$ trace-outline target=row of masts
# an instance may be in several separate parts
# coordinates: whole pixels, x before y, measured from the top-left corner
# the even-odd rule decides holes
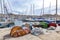
[[[4,14],[8,14],[7,6],[6,5],[4,1],[5,0],[1,0],[1,12]],[[30,12],[28,12],[32,14],[30,15],[34,15],[35,14],[34,10],[35,12],[35,8],[34,4],[31,4]],[[43,11],[42,9],[41,12],[39,15],[43,14],[44,16],[45,12],[44,11],[45,7],[44,9],[45,4],[44,6],[44,0],[43,1],[42,5],[43,3],[42,7]],[[56,21],[57,19],[57,8],[58,4],[57,6],[57,0],[56,1]],[[51,12],[51,3],[50,1],[49,10],[49,15]],[[37,14],[38,14],[38,13],[37,12]]]
[[[8,13],[8,10],[6,5],[4,1],[5,0],[1,0],[1,11],[3,14]],[[35,9],[35,5],[33,4],[31,4],[30,11],[31,15],[34,15],[35,11],[34,13]],[[44,6],[44,0],[43,0],[42,7],[41,11],[39,15],[42,13],[44,16],[45,12],[44,13],[45,6],[44,8],[45,4]],[[51,13],[51,3],[50,1],[49,8],[49,13]],[[57,13],[57,0],[56,1],[56,15]]]
[[[44,1],[45,0],[43,0],[42,7],[40,10],[41,11],[39,15],[40,17],[42,13],[43,16],[45,13]],[[34,15],[35,13],[35,5],[33,4],[31,4],[31,9],[30,7],[31,10],[29,11],[33,13],[30,14]],[[48,10],[49,9],[47,13],[51,14],[51,1],[48,8],[47,6]],[[38,14],[38,13],[37,12],[37,14]]]
[[[1,2],[1,12],[2,14],[6,14],[8,15],[4,17],[6,18],[10,18],[9,13],[7,7],[8,9],[6,2],[5,4],[5,0],[0,0]],[[8,0],[7,1],[8,3]]]
[[[56,0],[56,14],[55,12],[56,16],[55,22],[56,24],[57,18],[58,10],[57,12],[58,8],[58,3],[57,5],[58,1],[59,0]],[[49,10],[50,8],[49,13],[51,13],[51,1],[50,3]],[[44,14],[44,0],[43,1],[43,16]]]
[[[57,20],[57,16],[58,10],[57,12],[58,8],[58,3],[57,5],[58,1],[59,0],[56,0],[56,10],[55,15],[56,13],[55,24]],[[42,14],[42,10],[43,12],[43,16],[45,14],[44,9],[45,9],[44,6],[44,0],[43,1],[43,9],[42,7],[43,11],[42,9],[40,14]],[[49,14],[51,14],[51,1],[50,3],[49,10]],[[32,13],[33,15],[34,13],[34,4],[32,10],[33,8]]]
[[[55,12],[56,16],[55,22],[56,24],[57,18],[58,10],[57,12],[58,8],[58,3],[57,5],[58,1],[59,0],[56,0],[56,14]],[[50,8],[49,13],[51,13],[51,3],[50,1],[50,5],[49,10]],[[43,1],[43,16],[44,14],[44,0]]]

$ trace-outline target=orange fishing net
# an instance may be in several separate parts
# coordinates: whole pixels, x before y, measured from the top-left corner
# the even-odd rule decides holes
[[[10,36],[15,37],[17,37],[25,35],[29,33],[29,30],[25,30],[23,29],[19,26],[16,26],[12,28],[10,34]]]

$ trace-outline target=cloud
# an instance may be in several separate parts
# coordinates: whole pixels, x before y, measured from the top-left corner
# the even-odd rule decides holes
[[[13,11],[11,10],[16,11],[23,12],[24,14],[25,10],[27,14],[31,14],[29,13],[31,6],[31,4],[34,4],[35,11],[37,9],[42,9],[43,7],[43,0],[5,0],[5,3],[9,11]],[[57,5],[56,4],[56,1],[54,0],[44,0],[44,8],[49,7],[51,2],[51,7],[52,10],[54,8],[55,10],[55,7],[52,7],[53,6]],[[58,8],[60,7],[59,5],[60,5],[59,1],[60,3],[60,0],[58,0]],[[47,9],[44,10],[49,11]],[[54,12],[55,11],[51,12],[54,13]],[[35,13],[36,14],[39,12]]]

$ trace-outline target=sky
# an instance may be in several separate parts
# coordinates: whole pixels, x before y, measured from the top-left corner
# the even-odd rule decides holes
[[[39,10],[40,12],[41,10],[38,9],[42,9],[43,10],[42,8],[43,8],[42,6],[43,6],[42,4],[43,4],[43,0],[4,0],[5,4],[7,7],[9,11],[15,11],[16,12],[15,14],[27,14],[27,15],[31,15],[30,10],[31,9],[31,5],[34,5],[34,10],[36,11],[35,13],[35,15],[38,15],[41,14],[41,12],[39,14],[38,11],[35,10]],[[48,13],[49,11],[48,11],[49,10],[49,7],[51,5],[51,10],[54,10],[54,11],[51,12],[51,14],[55,14],[55,10],[54,9],[55,9],[56,6],[56,0],[44,0],[44,8],[45,10],[44,11],[45,11],[45,13]],[[58,9],[60,8],[60,0],[58,0]],[[58,10],[58,15],[60,13],[60,10]],[[1,10],[1,7],[0,7],[0,10]],[[21,13],[19,13],[20,11]],[[2,3],[0,2],[0,3]],[[47,9],[46,8],[47,8]],[[38,13],[38,14],[37,13]]]

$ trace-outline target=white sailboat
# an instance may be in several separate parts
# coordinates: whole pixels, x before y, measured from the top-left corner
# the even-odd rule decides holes
[[[6,27],[11,25],[9,24],[14,24],[14,23],[11,19],[11,17],[10,19],[7,8],[4,2],[4,0],[1,0],[1,13],[6,14],[9,16],[7,16],[3,17],[5,18],[0,18],[0,28],[2,27]]]

